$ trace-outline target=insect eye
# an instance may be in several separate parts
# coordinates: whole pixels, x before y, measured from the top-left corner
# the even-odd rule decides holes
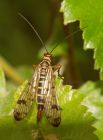
[[[46,53],[44,53],[44,56],[48,56],[48,54]]]

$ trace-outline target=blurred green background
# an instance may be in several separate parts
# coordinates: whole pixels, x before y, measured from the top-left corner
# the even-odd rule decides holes
[[[44,50],[45,51],[38,38],[32,30],[24,20],[19,16],[18,17],[18,12],[19,12],[25,16],[33,25],[38,32],[44,42],[49,50],[53,50],[52,49],[55,45],[59,43],[58,47],[54,50],[53,54],[54,58],[53,60],[53,64],[60,63],[61,63],[63,70],[62,68],[61,72],[64,77],[64,83],[73,85],[74,89],[78,87],[86,81],[89,80],[98,80],[99,78],[99,72],[94,70],[93,50],[85,51],[83,49],[82,31],[78,31],[76,34],[72,34],[79,29],[79,21],[70,24],[65,26],[63,24],[63,17],[62,13],[59,12],[60,8],[61,1],[57,0],[29,0],[31,1],[25,0],[14,0],[16,1],[10,0],[0,0],[0,49],[1,63],[6,63],[1,60],[5,59],[7,66],[11,65],[15,70],[15,72],[21,73],[25,73],[24,79],[30,78],[32,73],[31,69],[33,64],[37,64],[41,61]],[[10,72],[6,66],[4,70],[8,79],[16,81],[10,76]],[[70,37],[66,39],[65,38],[69,35],[70,35]],[[28,65],[28,68],[24,67]]]

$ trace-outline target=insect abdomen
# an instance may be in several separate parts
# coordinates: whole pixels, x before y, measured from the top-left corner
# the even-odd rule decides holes
[[[42,117],[42,113],[44,108],[45,99],[44,88],[43,88],[45,83],[47,71],[47,68],[48,66],[46,62],[44,62],[44,64],[43,62],[41,66],[40,77],[38,83],[37,97],[38,110],[37,117],[37,119],[38,123],[40,121]]]

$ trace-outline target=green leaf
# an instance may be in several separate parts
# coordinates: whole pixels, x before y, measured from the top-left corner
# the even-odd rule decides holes
[[[62,82],[59,78],[56,81],[57,92],[59,97],[59,101],[62,109],[61,119],[62,119],[60,126],[56,128],[52,127],[47,120],[45,114],[44,115],[42,120],[39,125],[37,125],[36,120],[37,108],[35,103],[34,103],[31,111],[24,120],[23,120],[19,122],[15,121],[13,117],[13,109],[15,105],[18,98],[27,84],[27,80],[19,87],[15,93],[9,93],[5,98],[4,103],[0,112],[0,138],[3,140],[19,140],[30,140],[34,139],[39,140],[44,140],[48,139],[49,140],[53,139],[62,140],[87,140],[98,140],[97,136],[94,133],[95,130],[93,126],[92,126],[95,120],[94,117],[92,117],[91,113],[88,112],[86,107],[82,104],[84,97],[82,94],[78,94],[77,90],[73,90],[71,86],[64,86],[63,87]]]
[[[31,66],[22,65],[22,66],[17,67],[17,72],[25,79],[30,79],[31,76],[33,72],[33,68],[29,67]]]
[[[78,20],[80,21],[80,26],[83,30],[84,48],[87,49],[91,48],[94,49],[95,67],[96,68],[103,68],[103,44],[103,25],[103,9],[102,4],[103,6],[103,2],[102,0],[98,0],[98,2],[95,0],[65,0],[62,2],[61,9],[61,10],[64,14],[64,22],[65,24]]]
[[[12,93],[8,94],[4,99],[3,97],[3,104],[1,104],[2,106],[1,105],[0,116],[0,136],[2,140],[7,140],[5,139],[11,140],[15,139],[16,140],[21,139],[19,140],[23,140],[25,137],[25,140],[27,140],[32,139],[31,132],[31,131],[33,128],[32,124],[30,124],[32,125],[28,124],[28,121],[24,121],[26,120],[20,122],[20,123],[15,121],[13,117],[13,109],[16,103],[17,99],[27,83],[27,81],[26,81],[22,84],[24,85],[21,85],[15,93],[15,94],[11,92]]]
[[[89,108],[89,113],[90,111],[97,120],[94,125],[95,128],[97,129],[95,133],[96,133],[96,134],[99,138],[99,140],[103,140],[103,82],[101,81],[95,83],[91,82],[88,82],[83,86],[80,88],[78,92],[82,93],[86,98],[84,98],[84,100],[83,104]]]

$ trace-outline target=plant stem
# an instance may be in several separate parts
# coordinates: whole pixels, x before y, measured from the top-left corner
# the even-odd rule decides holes
[[[73,36],[72,36],[68,38],[67,37],[67,42],[69,47],[68,48],[68,57],[67,55],[68,62],[65,75],[66,79],[65,78],[66,85],[67,83],[73,86],[73,88],[78,88],[80,86],[81,82],[81,80],[79,68],[77,64],[76,57],[75,59],[75,54],[74,43]],[[65,36],[67,36],[73,33],[72,29],[72,25],[70,24],[66,26],[64,26],[63,21],[63,15],[61,16],[62,22],[62,26]]]
[[[22,83],[24,79],[21,77],[20,76],[12,66],[1,56],[0,57],[0,65],[3,69],[5,73],[7,76],[8,77],[13,80],[16,84],[21,84]]]

